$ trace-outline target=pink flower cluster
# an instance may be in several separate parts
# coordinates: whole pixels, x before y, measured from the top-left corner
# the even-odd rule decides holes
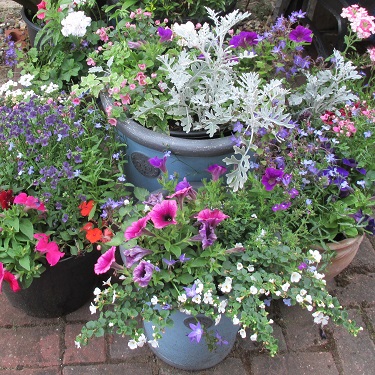
[[[3,263],[0,262],[0,294],[2,290],[2,285],[3,281],[5,281],[9,283],[10,287],[14,293],[15,292],[22,290],[21,289],[18,282],[17,278],[10,272],[4,269]]]
[[[36,233],[34,236],[35,239],[37,239],[36,250],[44,254],[45,254],[47,261],[51,267],[57,264],[60,259],[64,256],[64,253],[60,251],[58,246],[56,242],[50,241],[49,240],[49,235],[47,235],[43,233]]]
[[[350,23],[351,30],[357,34],[358,38],[363,39],[369,38],[373,34],[375,34],[375,17],[369,15],[366,9],[356,4],[343,9],[341,15],[342,18],[347,18]]]
[[[354,122],[353,122],[349,120],[340,120],[336,125],[332,127],[332,130],[337,133],[344,134],[345,134],[345,136],[349,137],[356,133],[357,130],[355,126],[354,127]]]

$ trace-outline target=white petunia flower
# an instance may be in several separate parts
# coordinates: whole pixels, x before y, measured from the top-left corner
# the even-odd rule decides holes
[[[237,263],[237,270],[242,270],[244,268],[242,263]]]
[[[253,265],[249,265],[247,268],[248,272],[254,272],[255,268]]]
[[[302,297],[303,296],[307,294],[307,291],[305,289],[301,289],[299,293]]]

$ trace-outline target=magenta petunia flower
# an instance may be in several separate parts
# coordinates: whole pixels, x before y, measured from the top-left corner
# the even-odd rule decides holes
[[[311,30],[300,25],[298,25],[294,30],[290,32],[289,37],[290,40],[297,42],[304,42],[311,43],[312,41],[312,32]]]
[[[125,232],[124,236],[127,241],[140,236],[146,233],[146,232],[145,228],[149,219],[148,215],[145,217],[141,218],[137,221],[132,223],[125,231]]]
[[[94,272],[97,274],[102,274],[108,271],[111,267],[111,266],[115,261],[115,256],[116,248],[117,247],[113,246],[98,258],[98,260],[94,267]]]
[[[148,215],[154,224],[155,228],[160,229],[170,225],[176,225],[177,221],[175,220],[177,212],[177,202],[174,200],[164,200],[163,202],[153,207],[152,211]]]
[[[171,41],[173,36],[172,30],[167,28],[159,27],[157,30],[158,34],[160,37],[160,42],[162,43],[167,41]]]
[[[138,266],[134,268],[133,275],[133,281],[138,284],[139,284],[140,287],[146,287],[149,283],[152,277],[154,266],[150,263],[146,261],[142,260],[141,260]]]
[[[227,170],[227,168],[226,167],[215,164],[210,166],[209,166],[207,170],[212,176],[212,180],[215,181],[219,179],[221,175],[225,174]]]
[[[195,217],[198,221],[202,222],[206,222],[213,227],[216,227],[220,222],[229,217],[229,216],[224,214],[223,212],[218,209],[211,210],[209,209],[205,209],[201,211]]]
[[[41,202],[36,198],[32,196],[27,196],[27,194],[25,193],[21,193],[15,197],[14,200],[14,204],[19,204],[24,205],[26,210],[33,209],[35,209],[44,212],[46,211],[46,209],[43,202]]]
[[[258,44],[258,35],[254,32],[242,31],[237,35],[233,36],[229,42],[230,46],[234,47],[235,48],[241,47],[246,48],[250,46],[254,46],[254,45]]]
[[[45,254],[47,262],[48,262],[50,266],[53,266],[57,264],[62,257],[64,257],[65,253],[60,251],[57,243],[53,241],[49,241],[49,235],[47,235],[43,233],[37,233],[33,235],[36,240],[37,238],[37,243],[35,249],[40,252]]]
[[[0,262],[0,294],[2,290],[2,285],[3,281],[4,281],[8,282],[13,292],[17,292],[21,290],[20,286],[16,277],[10,272],[4,269],[3,263]]]
[[[275,186],[281,182],[284,173],[283,170],[280,170],[272,168],[266,168],[264,176],[263,174],[262,179],[261,181],[267,191],[273,190]]]
[[[126,262],[125,261],[127,269],[128,268],[132,267],[132,265],[138,262],[145,256],[152,253],[152,251],[148,249],[143,248],[138,245],[130,249],[127,249],[123,251],[123,255],[125,256]]]

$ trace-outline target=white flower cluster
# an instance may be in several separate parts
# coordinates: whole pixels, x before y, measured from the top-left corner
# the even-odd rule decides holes
[[[136,349],[138,347],[143,347],[147,340],[146,336],[143,334],[141,334],[138,338],[138,340],[132,339],[128,341],[128,347],[133,350],[134,349]]]
[[[68,36],[83,37],[86,33],[87,27],[91,25],[91,18],[86,16],[83,11],[74,12],[74,11],[68,14],[61,22],[62,26],[61,32],[63,36],[68,37]]]

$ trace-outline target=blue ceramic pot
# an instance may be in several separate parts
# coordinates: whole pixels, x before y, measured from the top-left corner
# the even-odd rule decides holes
[[[198,139],[177,137],[155,132],[150,130],[130,119],[128,121],[117,121],[117,127],[121,141],[126,143],[126,152],[127,162],[124,168],[124,173],[127,181],[139,187],[145,188],[151,192],[161,188],[158,179],[160,174],[160,170],[151,166],[148,160],[155,157],[163,158],[164,152],[170,151],[171,155],[167,160],[166,166],[169,174],[171,175],[177,172],[180,178],[186,177],[190,183],[197,182],[201,182],[204,177],[208,179],[212,176],[205,170],[212,164],[226,165],[222,160],[226,157],[230,157],[233,153],[233,144],[230,137]],[[113,103],[107,95],[101,95],[101,101],[104,109]]]
[[[184,313],[177,311],[172,313],[171,318],[174,322],[174,326],[166,328],[162,338],[158,341],[159,347],[155,348],[150,346],[150,348],[156,356],[171,366],[185,370],[200,370],[212,367],[223,361],[230,352],[235,342],[239,326],[232,323],[232,320],[223,315],[218,325],[215,325],[213,320],[203,315],[199,315],[195,318]],[[214,334],[218,333],[224,340],[228,341],[227,345],[216,346],[214,351],[210,351],[203,336],[199,343],[195,342],[191,343],[187,335],[191,332],[189,325],[191,323],[196,324],[198,319],[202,326],[208,327],[208,331]],[[149,322],[144,322],[145,334],[148,340],[153,340],[153,323]]]

